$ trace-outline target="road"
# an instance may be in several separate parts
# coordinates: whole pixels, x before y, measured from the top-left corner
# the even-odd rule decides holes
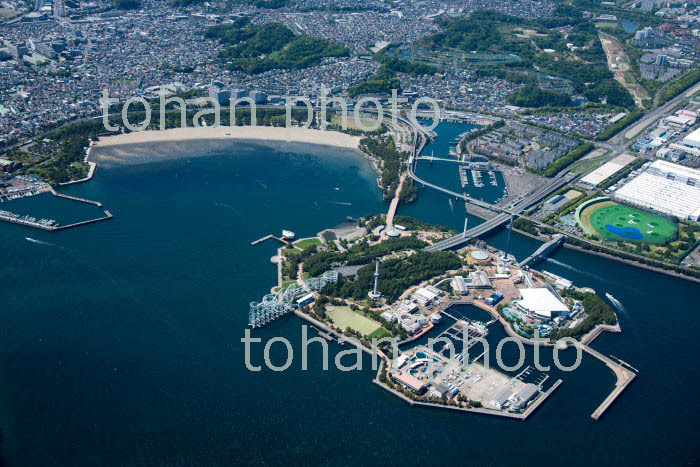
[[[570,182],[576,176],[566,173],[562,173],[531,193],[525,198],[519,201],[514,202],[509,210],[503,209],[503,212],[483,223],[467,231],[436,243],[425,248],[426,251],[439,251],[454,248],[479,236],[486,234],[492,230],[500,227],[508,222],[512,215],[518,215],[530,207],[536,204],[553,192]],[[488,205],[490,209],[501,209],[498,206],[490,205],[483,203]],[[468,197],[464,197],[466,201],[470,202]]]

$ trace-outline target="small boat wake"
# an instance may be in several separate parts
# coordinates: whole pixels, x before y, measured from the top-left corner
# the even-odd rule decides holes
[[[352,206],[352,203],[350,202],[346,202],[330,201],[326,201],[326,203],[340,205],[348,206]]]
[[[556,260],[549,257],[545,259],[547,261],[575,272],[593,277],[602,281],[605,281],[605,279],[597,275],[574,267],[570,265]]]
[[[25,240],[32,243],[44,245],[49,246],[58,246],[52,243],[42,241],[28,237],[25,237]]]
[[[627,310],[625,308],[620,301],[610,294],[608,293],[605,294],[607,298],[624,316],[629,317]]]
[[[225,208],[231,211],[237,215],[243,218],[245,218],[245,216],[238,211],[236,209],[229,205],[224,203],[213,201],[212,201],[216,206],[220,206]]]

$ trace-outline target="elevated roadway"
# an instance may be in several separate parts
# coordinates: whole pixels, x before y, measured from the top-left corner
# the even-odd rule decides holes
[[[549,195],[571,181],[576,176],[569,174],[561,174],[534,191],[525,198],[512,204],[508,209],[482,202],[472,203],[493,210],[500,210],[501,213],[481,224],[473,228],[449,238],[436,243],[425,248],[426,251],[437,251],[455,248],[475,238],[486,234],[506,224],[512,215],[518,215],[528,208],[536,204]],[[472,199],[465,195],[460,196],[468,202],[472,202]],[[441,189],[441,191],[446,191],[451,194],[455,194],[449,190]],[[435,186],[431,184],[427,186]]]
[[[552,238],[553,239],[542,245],[530,256],[520,263],[521,268],[527,265],[535,265],[533,264],[540,261],[544,258],[553,250],[563,243],[564,236],[560,234],[557,234]]]

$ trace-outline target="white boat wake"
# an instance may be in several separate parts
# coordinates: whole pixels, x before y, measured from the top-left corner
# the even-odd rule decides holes
[[[629,316],[627,311],[620,301],[610,294],[606,292],[606,296],[611,303],[624,315],[629,318]]]
[[[30,242],[32,243],[44,245],[49,246],[56,246],[55,244],[47,242],[42,241],[28,237],[25,237],[25,240]]]
[[[243,218],[245,218],[245,216],[231,206],[227,204],[214,201],[212,201],[215,205],[219,206],[224,207],[229,210],[233,212],[239,216]]]
[[[590,276],[605,282],[605,279],[600,276],[591,273],[574,267],[570,265],[556,260],[552,258],[547,258],[546,261],[557,265],[578,273]]]

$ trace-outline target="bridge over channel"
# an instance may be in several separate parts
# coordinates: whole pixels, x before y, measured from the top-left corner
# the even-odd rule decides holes
[[[537,262],[545,258],[548,254],[559,246],[563,242],[564,236],[560,234],[555,234],[551,240],[542,245],[530,256],[520,263],[521,268],[527,265],[533,265]]]
[[[409,120],[402,118],[398,118],[402,123],[410,127],[413,133],[413,144],[407,167],[407,175],[418,184],[437,190],[474,205],[497,213],[494,217],[479,225],[462,233],[436,243],[425,248],[426,251],[439,251],[457,247],[504,225],[510,220],[512,216],[517,216],[530,207],[534,205],[574,179],[575,175],[564,171],[522,199],[518,200],[506,207],[499,206],[475,199],[464,193],[459,193],[424,180],[415,174],[415,167],[422,151],[428,140],[427,135]]]
[[[408,174],[417,182],[447,193],[456,197],[463,199],[467,202],[487,209],[501,211],[501,213],[483,223],[464,232],[426,247],[425,251],[439,251],[457,247],[506,224],[512,216],[516,216],[537,203],[571,181],[575,175],[565,174],[559,175],[545,184],[523,199],[511,205],[510,209],[505,208],[475,200],[464,194],[457,193],[424,181],[416,176],[411,168]]]

